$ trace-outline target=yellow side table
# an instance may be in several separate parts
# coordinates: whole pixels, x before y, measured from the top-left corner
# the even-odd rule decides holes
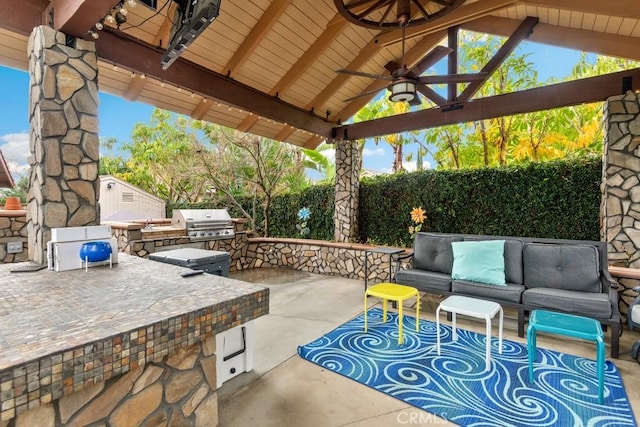
[[[367,316],[368,308],[367,297],[372,296],[382,298],[383,302],[383,319],[386,323],[387,317],[387,300],[391,300],[397,302],[399,307],[399,329],[398,344],[402,344],[403,340],[403,301],[416,297],[416,331],[419,331],[419,315],[420,299],[418,290],[412,287],[393,283],[381,283],[370,287],[365,291],[364,302],[364,331],[367,332]]]

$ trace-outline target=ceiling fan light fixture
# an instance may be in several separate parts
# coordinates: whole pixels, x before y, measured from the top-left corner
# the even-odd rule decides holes
[[[414,100],[416,96],[416,86],[415,81],[404,79],[394,82],[390,87],[391,94],[388,99],[393,102],[410,102]]]

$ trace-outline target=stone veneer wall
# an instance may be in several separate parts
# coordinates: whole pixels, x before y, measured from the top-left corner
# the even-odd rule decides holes
[[[210,337],[204,341],[179,350],[175,353],[156,361],[128,368],[123,375],[89,385],[83,389],[41,406],[18,414],[15,420],[15,426],[53,427],[61,424],[69,426],[104,425],[119,427],[144,425],[153,426],[193,426],[212,427],[218,424],[218,412],[216,386],[216,374],[215,337]],[[2,427],[8,426],[9,421],[2,421]]]
[[[640,95],[630,91],[623,95],[610,97],[604,106],[604,117],[605,133],[603,167],[603,202],[601,208],[602,225],[601,230],[603,240],[608,242],[609,261],[613,265],[640,269],[640,126]]]
[[[205,249],[230,253],[230,271],[239,271],[251,268],[287,268],[314,273],[333,275],[360,280],[364,280],[364,257],[367,250],[373,247],[369,245],[331,242],[319,240],[275,238],[249,238],[242,228],[242,223],[236,222],[236,231],[235,238],[197,242]],[[112,232],[118,239],[119,251],[142,257],[147,256],[169,246],[193,245],[187,237],[141,240],[140,225],[111,223]],[[389,280],[389,254],[367,253],[367,270],[368,280],[370,284]],[[395,256],[392,263],[395,268]]]
[[[27,206],[29,258],[38,264],[46,262],[45,252],[51,229],[58,227],[96,225],[99,223],[98,193],[99,189],[98,172],[99,150],[97,109],[99,102],[97,80],[97,59],[94,43],[78,39],[67,45],[66,35],[44,25],[34,28],[29,40],[30,104],[29,108],[30,128],[30,187]]]
[[[603,195],[601,207],[601,238],[608,243],[608,256],[611,265],[640,269],[640,94],[630,91],[625,94],[609,98],[604,105],[604,119],[605,133],[603,164]],[[617,281],[624,288],[621,292],[621,313],[626,314],[626,307],[637,294],[630,289],[640,284],[640,280],[621,276]]]
[[[28,239],[27,232],[26,212],[22,210],[0,210],[0,264],[5,263],[25,262],[29,260],[27,244]],[[18,241],[22,243],[22,250],[20,253],[10,254],[7,251],[7,243]]]
[[[335,145],[336,150],[335,157],[336,174],[335,197],[334,222],[335,223],[334,240],[338,242],[355,242],[358,238],[359,180],[361,167],[360,148],[360,143],[356,141],[350,141],[338,141]]]

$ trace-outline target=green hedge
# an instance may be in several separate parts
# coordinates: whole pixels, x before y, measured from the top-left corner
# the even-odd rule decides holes
[[[415,206],[421,206],[428,216],[422,231],[431,231],[494,235],[599,240],[599,219],[601,164],[599,159],[582,160],[561,161],[517,167],[455,171],[435,171],[431,170],[364,182],[361,186],[360,195],[361,220],[360,224],[361,240],[384,244],[407,246],[411,244],[408,228],[411,224],[409,213]]]
[[[432,170],[363,179],[360,189],[360,242],[409,247],[411,243],[408,227],[412,224],[409,211],[420,205],[426,212],[427,218],[422,231],[594,240],[599,240],[599,217],[601,170],[601,160],[596,158],[576,160],[568,160],[514,167],[477,169],[457,171],[440,171]],[[272,237],[300,237],[296,227],[298,210],[305,206],[312,212],[308,222],[310,239],[333,240],[334,187],[330,185],[310,187],[300,194],[281,195],[273,198],[270,212]],[[230,208],[231,216],[238,217],[239,213]],[[261,209],[258,209],[258,221],[262,221]]]

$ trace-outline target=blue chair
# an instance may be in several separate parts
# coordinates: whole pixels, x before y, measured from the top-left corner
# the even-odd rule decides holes
[[[640,294],[632,301],[627,312],[627,321],[629,330],[634,330],[634,328],[640,329]],[[640,364],[640,360],[638,358],[640,350],[640,340],[637,340],[632,346],[631,354],[634,359],[636,359]],[[633,288],[633,291],[640,293],[640,286],[638,286]]]

